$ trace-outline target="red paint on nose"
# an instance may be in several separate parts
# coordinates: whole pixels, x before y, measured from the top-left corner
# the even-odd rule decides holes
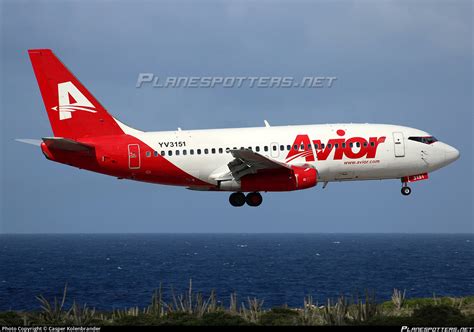
[[[342,136],[346,135],[345,134],[345,131],[341,129],[337,130],[337,135]]]

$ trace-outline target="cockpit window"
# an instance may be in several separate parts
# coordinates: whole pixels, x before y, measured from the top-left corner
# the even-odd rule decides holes
[[[416,137],[413,136],[408,138],[410,140],[411,140],[426,144],[431,144],[437,141],[439,141],[433,136]]]

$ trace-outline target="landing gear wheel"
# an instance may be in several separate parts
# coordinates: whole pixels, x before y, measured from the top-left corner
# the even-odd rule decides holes
[[[249,206],[256,207],[260,205],[262,203],[263,199],[260,193],[256,192],[252,192],[254,193],[248,193],[246,197],[246,202]]]
[[[240,207],[244,205],[246,201],[246,198],[244,194],[240,192],[235,192],[237,193],[232,193],[229,197],[229,201],[232,206],[236,207]]]
[[[410,195],[411,191],[411,188],[407,186],[405,186],[401,188],[401,191],[402,195],[406,196]]]

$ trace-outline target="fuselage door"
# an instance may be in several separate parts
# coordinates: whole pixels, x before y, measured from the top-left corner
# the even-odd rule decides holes
[[[140,148],[138,144],[129,144],[128,147],[128,155],[129,169],[139,169],[140,167]]]
[[[403,157],[405,156],[405,152],[404,139],[403,133],[399,132],[394,132],[393,135],[394,143],[394,147],[395,157]]]

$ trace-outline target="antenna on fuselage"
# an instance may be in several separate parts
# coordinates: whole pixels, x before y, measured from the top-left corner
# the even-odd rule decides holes
[[[270,127],[270,125],[267,120],[264,120],[265,127],[268,127],[266,128]]]

